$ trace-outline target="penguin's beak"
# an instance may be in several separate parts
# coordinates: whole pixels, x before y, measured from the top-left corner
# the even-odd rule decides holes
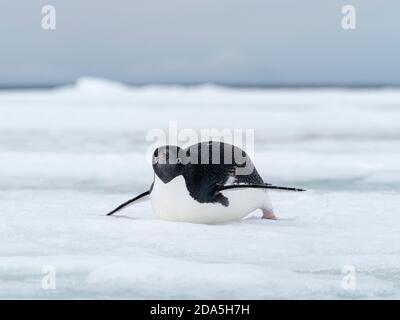
[[[159,151],[158,155],[158,159],[160,163],[165,163],[167,159],[167,157],[165,152]]]

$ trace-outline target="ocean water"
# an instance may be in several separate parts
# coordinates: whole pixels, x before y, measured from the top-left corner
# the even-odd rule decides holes
[[[98,79],[82,79],[75,85],[52,90],[0,91],[0,298],[205,298],[253,298],[336,299],[400,298],[400,89],[349,90],[339,89],[276,90],[232,89],[208,85],[196,87],[130,87]],[[179,130],[240,129],[254,131],[254,161],[259,172],[267,182],[309,189],[305,193],[269,192],[279,221],[264,221],[257,212],[240,221],[218,225],[201,225],[160,221],[155,218],[149,203],[138,204],[114,217],[104,216],[110,209],[148,188],[154,176],[146,154],[154,147],[148,137],[152,129],[168,131],[175,124]],[[56,273],[51,279],[55,287],[48,288],[49,268]]]

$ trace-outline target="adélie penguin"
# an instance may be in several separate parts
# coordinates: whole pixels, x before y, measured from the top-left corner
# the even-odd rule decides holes
[[[302,189],[275,186],[265,183],[257,171],[250,157],[241,148],[222,142],[211,141],[195,144],[185,149],[170,145],[157,148],[153,154],[152,164],[154,172],[154,179],[149,190],[122,204],[107,214],[111,215],[137,202],[150,199],[152,207],[158,218],[173,221],[211,224],[240,219],[257,209],[262,209],[262,218],[269,219],[276,219],[270,199],[267,192],[268,189],[291,191],[306,191]]]

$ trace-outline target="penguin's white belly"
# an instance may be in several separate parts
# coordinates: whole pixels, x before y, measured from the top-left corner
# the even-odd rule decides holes
[[[192,198],[187,189],[183,176],[179,176],[175,178],[167,184],[163,183],[156,175],[150,196],[152,207],[158,218],[168,220],[210,224],[223,222],[243,218],[251,212],[259,208],[269,207],[269,199],[265,190],[259,189],[235,189],[222,191],[223,195],[229,199],[229,206],[224,206],[219,203],[201,203]]]

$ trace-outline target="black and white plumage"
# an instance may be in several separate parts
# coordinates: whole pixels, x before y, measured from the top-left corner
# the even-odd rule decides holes
[[[165,146],[155,149],[153,157],[154,180],[149,190],[121,205],[109,213],[110,215],[140,200],[150,199],[154,211],[158,218],[175,221],[181,221],[197,223],[218,223],[242,218],[257,209],[262,209],[264,218],[275,219],[271,202],[266,189],[280,189],[294,191],[304,191],[300,189],[273,186],[265,183],[258,173],[252,161],[244,151],[237,147],[226,143],[210,141],[196,144],[185,149],[174,146]]]

